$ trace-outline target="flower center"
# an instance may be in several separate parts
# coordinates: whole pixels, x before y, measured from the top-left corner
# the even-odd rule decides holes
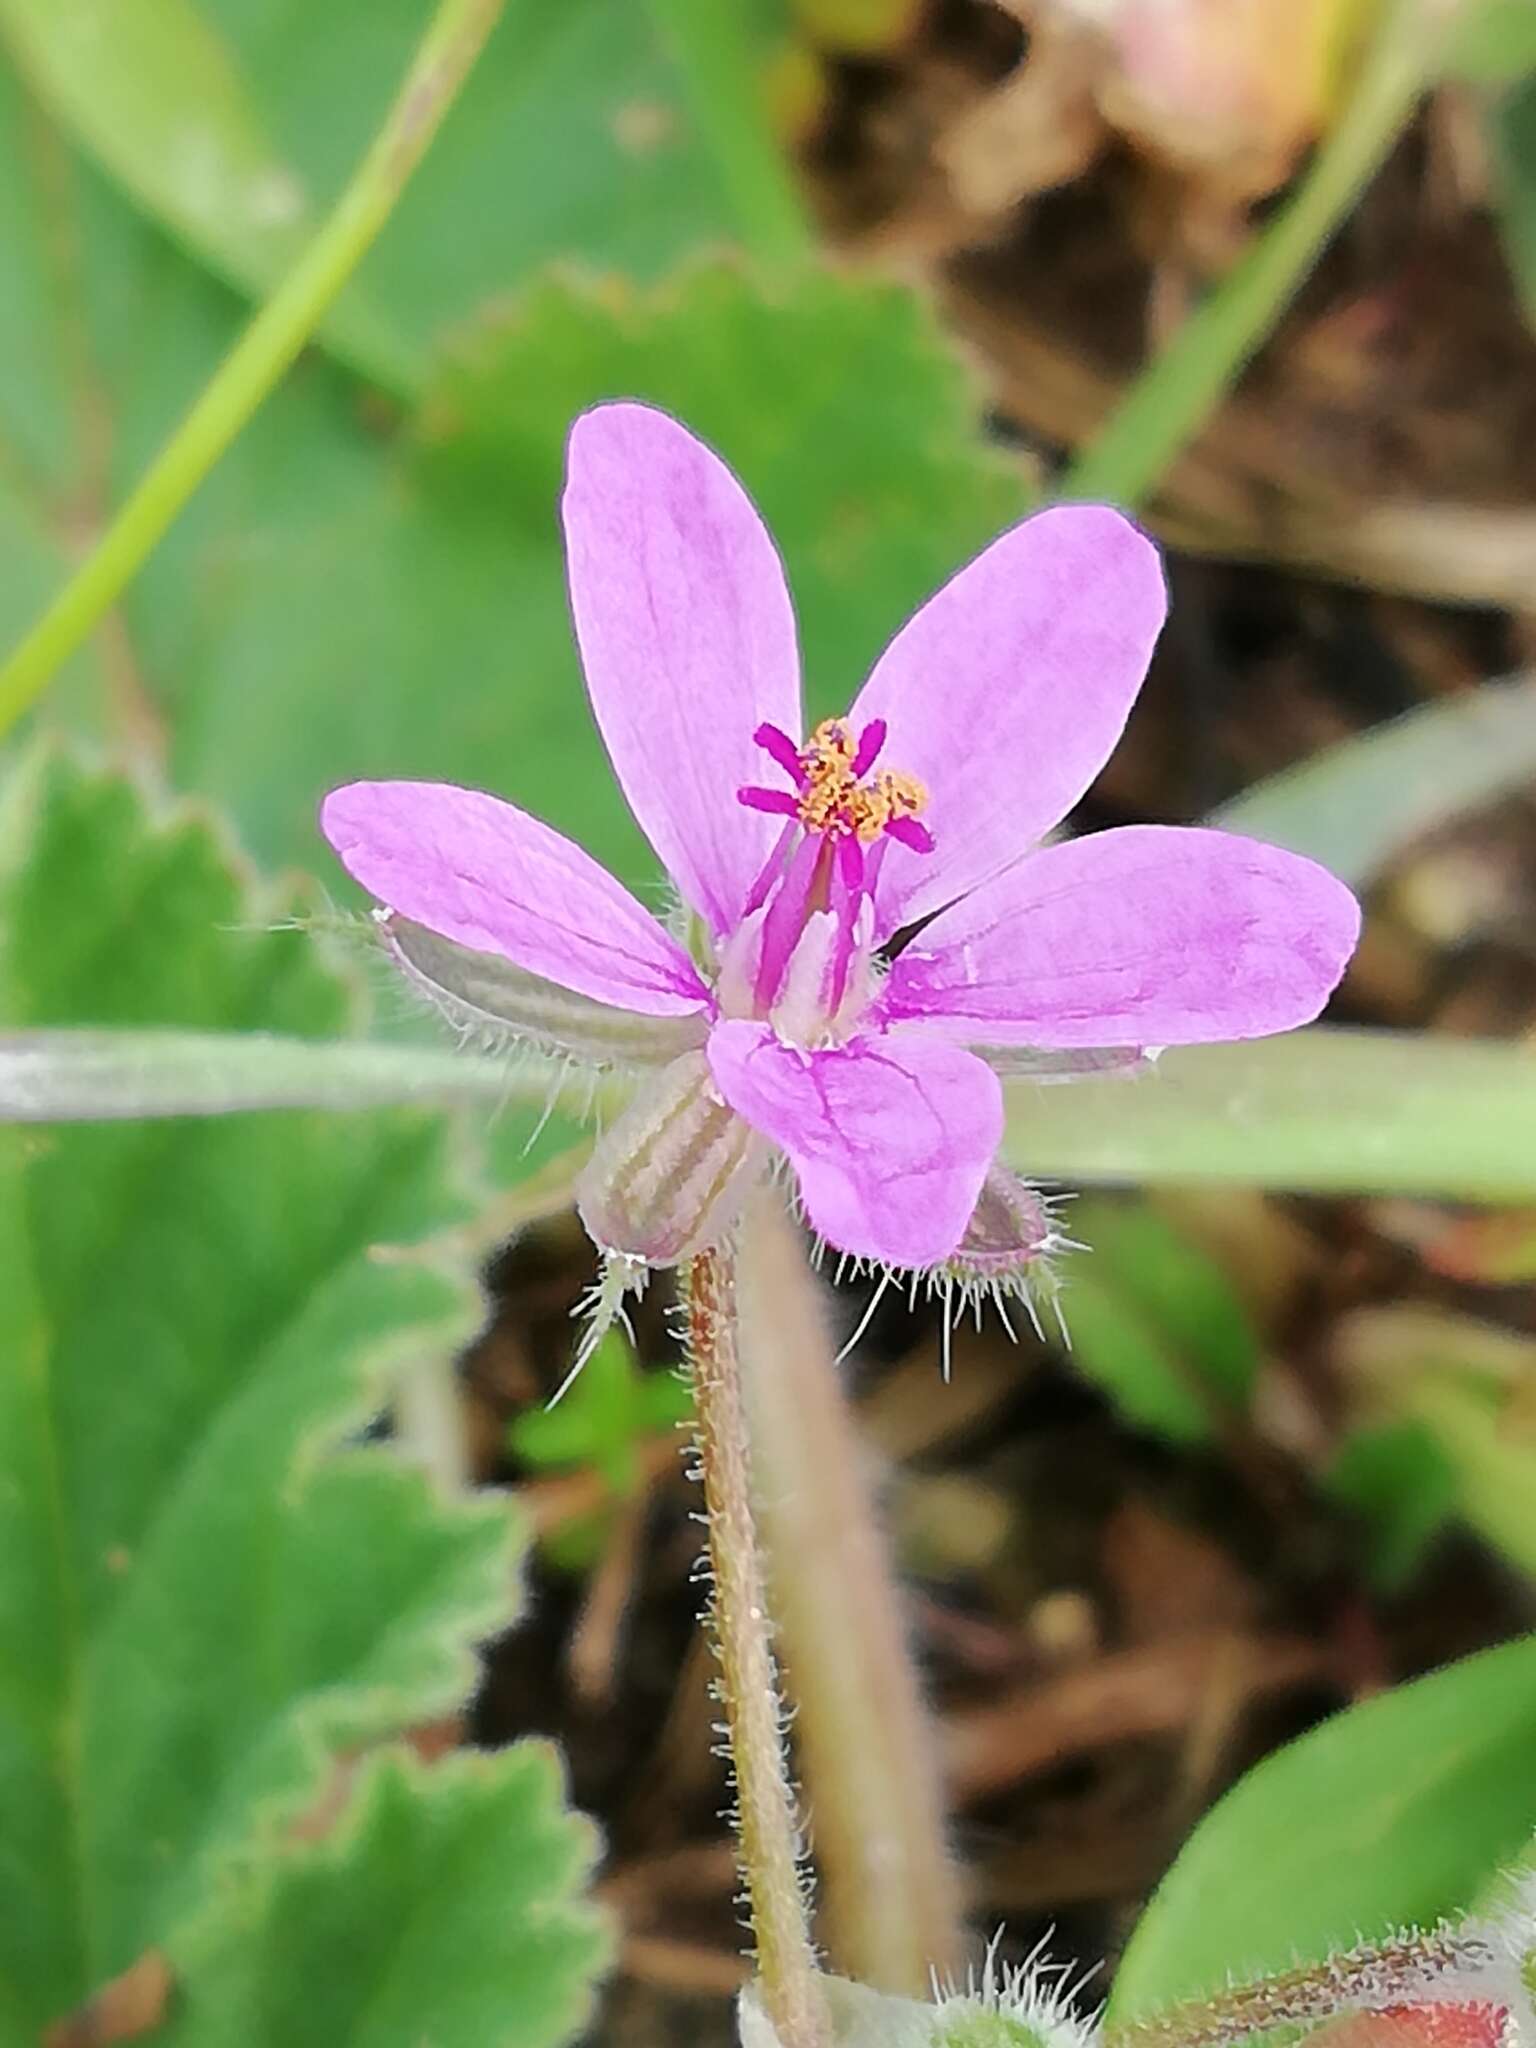
[[[852,839],[871,846],[888,835],[918,852],[932,851],[932,835],[918,820],[929,802],[926,788],[915,777],[885,769],[866,782],[888,731],[884,720],[872,720],[857,737],[846,718],[822,720],[802,748],[778,727],[766,723],[757,729],[754,739],[788,774],[796,786],[792,792],[749,786],[738,790],[738,798],[746,806],[791,817],[808,833],[828,839]]]
[[[852,1027],[867,1006],[875,984],[873,890],[890,841],[923,855],[933,851],[934,838],[918,816],[928,805],[927,789],[916,778],[887,769],[871,775],[886,737],[886,721],[873,719],[857,734],[845,718],[819,723],[802,747],[772,723],[759,726],[753,739],[788,776],[792,789],[746,786],[736,792],[742,805],[785,818],[784,831],[749,895],[740,932],[728,943],[721,990],[723,1003],[772,1020],[784,1038],[806,1045],[835,1039]]]

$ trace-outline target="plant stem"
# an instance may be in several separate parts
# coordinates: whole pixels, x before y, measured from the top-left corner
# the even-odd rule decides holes
[[[288,277],[251,322],[88,557],[0,670],[0,735],[11,727],[114,603],[194,491],[295,359],[383,226],[495,24],[505,0],[440,0],[384,124],[334,209]]]
[[[868,1452],[844,1397],[821,1294],[778,1191],[765,1185],[747,1209],[740,1245],[741,1343],[768,1566],[795,1713],[797,1746],[813,1811],[830,1954],[837,1969],[877,1990],[914,1997],[929,1996],[931,1973],[958,1974],[966,1952],[960,1884],[948,1841],[936,1742],[908,1645],[905,1619],[870,1481]]]
[[[764,94],[763,65],[754,30],[739,6],[722,5],[719,0],[651,0],[651,11],[659,21],[688,90],[692,116],[715,157],[721,184],[736,215],[742,242],[762,263],[789,264],[804,260],[814,247],[811,229],[792,172],[759,107]]]
[[[1353,93],[1296,192],[1235,268],[1186,321],[1161,357],[1140,376],[1112,417],[1071,466],[1052,495],[1066,499],[1104,499],[1131,505],[1145,498],[1196,434],[1266,337],[1340,222],[1399,134],[1431,72],[1443,38],[1426,17],[1425,0],[1398,0],[1371,41]]]
[[[720,1669],[719,1693],[736,1784],[739,1849],[757,1949],[758,1991],[781,2048],[823,2048],[828,2033],[808,1927],[794,1797],[789,1783],[769,1617],[753,1513],[748,1428],[739,1364],[734,1251],[720,1249],[699,1254],[683,1270],[683,1294],[697,1414],[697,1448],[704,1489],[713,1592],[710,1617]]]

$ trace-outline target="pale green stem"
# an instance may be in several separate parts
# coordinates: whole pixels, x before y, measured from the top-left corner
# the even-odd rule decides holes
[[[11,728],[114,603],[195,490],[295,359],[383,226],[499,17],[504,0],[441,0],[381,130],[334,209],[297,265],[253,320],[74,576],[0,670],[0,734]]]
[[[844,1396],[820,1292],[779,1193],[765,1186],[744,1218],[740,1249],[741,1341],[761,1518],[783,1654],[794,1704],[796,1743],[816,1824],[817,1856],[832,1963],[844,1973],[883,1992],[925,1997],[934,1971],[956,1975],[964,1962],[965,1942],[960,1882],[948,1842],[936,1744],[908,1644],[905,1619],[873,1497],[868,1454]]]
[[[742,240],[756,259],[773,264],[805,259],[812,247],[811,229],[794,177],[760,104],[765,87],[757,32],[742,8],[715,0],[651,0],[651,12],[659,21],[688,90],[692,115],[715,161],[721,184],[734,212]]]
[[[718,1692],[735,1780],[739,1850],[756,1949],[759,1996],[781,2048],[826,2048],[828,2028],[810,1939],[798,1824],[787,1767],[770,1620],[754,1518],[748,1426],[740,1373],[734,1251],[721,1248],[695,1256],[682,1270],[683,1293],[697,1417],[697,1451],[704,1488],[713,1595],[709,1617],[720,1669]]]
[[[1060,498],[1133,504],[1148,496],[1203,425],[1267,335],[1402,130],[1431,73],[1445,33],[1429,19],[1427,0],[1396,0],[1366,51],[1355,88],[1293,196],[1228,276],[1184,323],[1159,359],[1141,375],[1107,423],[1067,471],[1053,495]]]

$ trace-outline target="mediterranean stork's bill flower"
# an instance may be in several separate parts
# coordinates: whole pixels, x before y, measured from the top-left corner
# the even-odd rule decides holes
[[[1339,880],[1303,857],[1221,831],[1139,825],[1044,845],[1116,745],[1165,617],[1165,583],[1153,544],[1115,510],[1082,504],[1045,510],[1002,535],[909,619],[878,661],[847,713],[803,735],[794,613],[774,544],[734,475],[674,419],[636,403],[610,403],[581,416],[571,432],[563,509],[571,606],[593,711],[624,795],[682,899],[672,931],[576,844],[498,797],[445,784],[356,782],[326,797],[322,828],[348,872],[380,903],[379,928],[399,967],[461,1026],[495,1025],[537,1048],[632,1078],[631,1101],[600,1139],[578,1189],[582,1216],[619,1291],[720,1241],[769,1161],[788,1161],[808,1219],[829,1245],[854,1259],[973,1291],[1016,1291],[1052,1240],[1046,1204],[995,1158],[1004,1125],[1001,1074],[1053,1079],[1137,1061],[1143,1049],[1265,1035],[1312,1020],[1336,983],[1358,937],[1359,907]]]

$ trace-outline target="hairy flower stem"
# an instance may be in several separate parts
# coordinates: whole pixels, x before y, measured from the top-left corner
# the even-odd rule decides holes
[[[383,226],[502,12],[503,0],[440,0],[384,124],[337,204],[289,275],[251,322],[82,565],[0,670],[0,735],[15,723],[112,606],[198,486],[289,368]]]
[[[765,1185],[746,1209],[740,1242],[741,1336],[762,1522],[782,1652],[795,1707],[797,1748],[814,1814],[827,1946],[836,1968],[879,1991],[926,1997],[933,1972],[959,1977],[966,1956],[959,1878],[947,1838],[936,1742],[910,1651],[903,1609],[874,1496],[869,1451],[845,1398],[820,1288],[778,1189]]]
[[[734,1251],[720,1248],[697,1255],[682,1269],[683,1297],[697,1414],[697,1450],[704,1487],[713,1594],[710,1617],[720,1669],[720,1697],[736,1784],[739,1848],[757,1953],[759,1995],[782,2048],[823,2048],[829,2037],[808,1927],[794,1799],[788,1776],[766,1594],[753,1512],[747,1417],[740,1376]]]
[[[1284,2026],[1312,2025],[1349,2014],[1446,2003],[1465,2005],[1492,1998],[1502,2002],[1506,1987],[1497,1980],[1500,1958],[1496,1945],[1483,1929],[1441,1926],[1425,1931],[1409,1930],[1377,1944],[1362,1944],[1313,1966],[1302,1966],[1250,1984],[1231,1987],[1210,1999],[1179,2004],[1151,2018],[1107,2026],[1104,2038],[1111,2048],[1216,2048]]]

